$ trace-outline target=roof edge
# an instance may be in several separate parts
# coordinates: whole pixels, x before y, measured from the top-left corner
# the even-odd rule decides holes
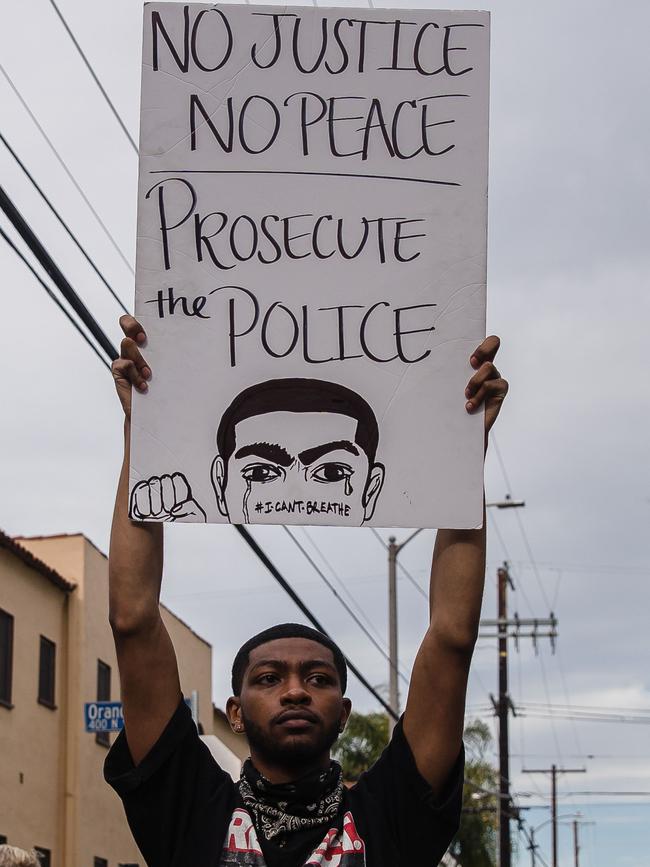
[[[0,529],[0,548],[6,549],[17,557],[28,566],[41,574],[57,587],[67,593],[73,592],[76,588],[76,584],[66,579],[59,573],[44,562],[38,558],[8,535]]]

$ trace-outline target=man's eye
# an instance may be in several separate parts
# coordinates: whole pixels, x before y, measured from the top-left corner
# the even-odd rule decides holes
[[[241,472],[243,479],[248,482],[261,483],[271,482],[283,475],[281,468],[273,465],[260,463],[246,466]]]
[[[344,464],[331,462],[320,465],[313,471],[312,478],[321,483],[335,483],[350,478],[353,472],[352,468],[348,465]]]
[[[262,675],[258,678],[258,682],[266,685],[274,683],[278,680],[277,676],[273,674],[266,674]]]
[[[310,681],[315,683],[316,685],[321,686],[327,685],[331,683],[331,679],[327,675],[321,674],[314,674],[310,679]]]

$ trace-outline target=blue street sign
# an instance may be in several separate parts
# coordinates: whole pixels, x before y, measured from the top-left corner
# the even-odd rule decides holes
[[[122,703],[119,701],[97,701],[84,703],[85,731],[93,733],[104,732],[118,732],[123,728],[124,724],[122,709]]]

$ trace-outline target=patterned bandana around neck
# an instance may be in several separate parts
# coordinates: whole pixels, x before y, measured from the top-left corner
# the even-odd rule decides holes
[[[287,834],[301,830],[306,830],[332,823],[336,818],[342,803],[344,787],[341,766],[332,761],[328,769],[310,773],[292,783],[274,784],[261,775],[248,758],[243,766],[239,783],[239,791],[246,807],[252,812],[256,830],[267,840],[283,846]]]

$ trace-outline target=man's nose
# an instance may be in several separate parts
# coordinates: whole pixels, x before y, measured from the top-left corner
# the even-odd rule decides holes
[[[307,704],[311,702],[311,696],[300,678],[291,678],[287,683],[286,688],[282,696],[281,700],[283,704]]]

